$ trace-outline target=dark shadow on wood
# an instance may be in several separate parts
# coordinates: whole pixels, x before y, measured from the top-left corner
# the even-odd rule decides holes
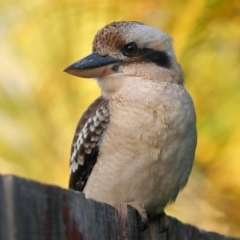
[[[0,176],[0,239],[5,240],[96,240],[174,240],[233,240],[238,238],[226,237],[217,233],[207,232],[190,225],[182,223],[173,217],[169,217],[170,221],[170,225],[169,232],[160,233],[158,218],[151,219],[147,230],[141,232],[138,227],[139,219],[135,210],[126,204],[119,204],[114,207],[104,203],[97,202],[91,199],[86,199],[83,193],[76,192],[71,190],[62,189],[59,187],[47,185],[13,176],[8,175],[4,176]]]

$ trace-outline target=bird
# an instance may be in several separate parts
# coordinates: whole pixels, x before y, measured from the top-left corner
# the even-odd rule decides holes
[[[69,188],[84,193],[86,197],[112,205],[120,203],[127,203],[137,210],[143,226],[147,226],[149,218],[164,214],[164,210],[167,205],[175,201],[180,191],[186,186],[193,164],[197,141],[196,118],[195,110],[192,98],[184,87],[184,76],[180,65],[177,61],[173,48],[173,40],[168,34],[157,28],[135,21],[121,21],[110,23],[98,31],[94,38],[92,45],[92,53],[86,57],[72,64],[63,71],[69,74],[83,78],[92,78],[96,80],[101,90],[101,95],[89,106],[80,119],[76,129],[71,148]]]

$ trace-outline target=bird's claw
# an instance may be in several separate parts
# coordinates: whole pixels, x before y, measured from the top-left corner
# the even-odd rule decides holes
[[[146,229],[148,225],[148,219],[147,214],[143,206],[138,202],[129,202],[131,203],[127,203],[131,206],[137,211],[140,218],[140,222],[139,229],[141,231],[147,230]]]
[[[161,233],[166,232],[168,230],[170,223],[169,219],[165,213],[164,211],[163,213],[159,215],[159,228]]]

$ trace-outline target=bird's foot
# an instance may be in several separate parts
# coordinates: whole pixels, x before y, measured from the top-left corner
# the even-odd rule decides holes
[[[137,202],[131,202],[127,204],[131,206],[138,212],[138,213],[140,217],[141,223],[139,227],[140,231],[142,231],[146,230],[146,229],[148,225],[148,219],[146,211],[141,203]]]
[[[168,216],[164,213],[166,212],[164,212],[160,214],[159,217],[159,226],[160,232],[166,232],[169,228],[170,222]]]

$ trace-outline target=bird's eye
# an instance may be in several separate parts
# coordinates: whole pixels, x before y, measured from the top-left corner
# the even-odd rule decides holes
[[[138,50],[138,47],[136,43],[132,42],[133,43],[126,44],[123,49],[123,54],[127,56],[132,56],[136,54]]]

